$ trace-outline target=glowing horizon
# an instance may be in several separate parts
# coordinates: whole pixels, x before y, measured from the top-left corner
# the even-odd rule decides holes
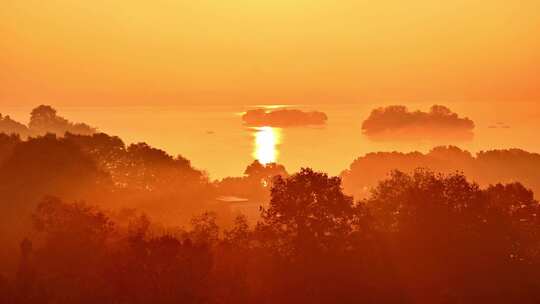
[[[500,101],[539,101],[540,39],[540,2],[535,0],[514,1],[496,0],[490,1],[472,0],[440,1],[420,0],[406,1],[328,0],[272,1],[218,0],[133,2],[125,0],[101,1],[9,1],[4,1],[0,14],[1,56],[0,81],[3,85],[0,94],[0,104],[24,105],[48,104],[72,106],[83,105],[137,105],[232,104],[253,105],[280,103],[295,104],[383,101],[407,102]]]

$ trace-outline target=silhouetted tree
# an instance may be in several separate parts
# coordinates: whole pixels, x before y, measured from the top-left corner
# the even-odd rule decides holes
[[[537,239],[531,242],[520,242],[517,236],[526,232],[529,224],[516,227],[509,222],[519,222],[526,218],[523,214],[516,220],[512,220],[513,215],[508,210],[515,210],[516,196],[523,200],[525,213],[530,212],[529,219],[534,218],[539,204],[533,200],[530,192],[524,190],[522,186],[495,186],[484,192],[475,184],[469,183],[462,174],[438,175],[426,170],[416,170],[411,176],[397,171],[392,173],[390,178],[380,183],[366,203],[370,208],[377,224],[377,228],[387,243],[395,264],[399,266],[400,274],[404,282],[408,282],[410,292],[416,302],[429,302],[452,301],[459,303],[473,303],[479,300],[491,303],[506,303],[510,302],[533,303],[537,297],[534,281],[525,275],[523,264],[528,264],[533,261],[524,253],[540,244]]]
[[[263,269],[263,275],[276,300],[285,303],[306,303],[312,301],[323,303],[356,303],[375,299],[384,300],[389,303],[403,301],[400,290],[395,290],[393,296],[385,295],[376,283],[385,282],[387,288],[398,288],[392,281],[391,272],[380,255],[372,255],[363,253],[368,250],[379,251],[371,234],[369,215],[363,206],[354,204],[352,197],[343,195],[340,178],[334,177],[308,169],[303,169],[288,178],[277,177],[274,182],[269,207],[262,211],[262,219],[257,228],[257,236],[264,249],[275,254],[268,259],[272,264],[274,269]]]
[[[37,234],[37,240],[41,245],[35,251],[34,255],[37,280],[37,288],[50,303],[96,303],[106,298],[107,277],[103,276],[103,266],[107,256],[107,242],[111,239],[114,229],[114,225],[104,213],[83,203],[68,204],[54,197],[48,197],[39,204],[33,216],[35,230]]]
[[[337,177],[329,177],[325,174],[315,172],[310,169],[303,169],[298,173],[293,175],[289,178],[276,177],[271,193],[271,200],[268,208],[263,211],[261,226],[275,233],[288,248],[282,248],[292,254],[298,254],[300,249],[312,251],[325,250],[336,250],[340,245],[344,245],[346,238],[352,231],[357,220],[355,217],[353,199],[343,194],[341,188],[341,180]]]
[[[0,165],[0,195],[2,199],[2,212],[0,212],[0,239],[7,241],[6,249],[13,257],[18,250],[17,245],[23,236],[27,235],[30,225],[30,215],[37,203],[46,195],[53,195],[69,200],[81,200],[86,199],[99,202],[109,196],[112,190],[110,176],[98,168],[92,159],[80,151],[78,147],[52,135],[43,136],[16,143],[11,149],[11,152]]]
[[[0,113],[0,133],[3,133],[9,135],[14,135],[12,134],[18,135],[22,137],[26,137],[29,135],[29,131],[28,127],[12,119],[9,115],[3,116]]]
[[[258,204],[263,205],[267,203],[270,197],[270,189],[272,188],[274,177],[278,176],[287,177],[288,174],[284,166],[276,163],[262,164],[257,160],[256,160],[247,166],[242,177],[227,177],[216,183],[218,195],[227,196],[234,196],[247,199]]]
[[[71,123],[66,119],[57,115],[57,111],[53,107],[46,105],[40,105],[31,111],[31,116],[29,124],[30,132],[34,135],[43,135],[47,133],[54,133],[59,136],[63,136],[67,132],[84,135],[90,135],[95,133],[95,129],[83,123]]]
[[[19,135],[13,134],[9,135],[2,133],[0,133],[0,165],[10,156],[11,156],[16,145],[20,143],[21,139]]]

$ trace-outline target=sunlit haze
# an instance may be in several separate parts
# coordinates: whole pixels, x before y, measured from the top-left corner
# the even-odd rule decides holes
[[[38,103],[54,104],[58,106],[103,105],[266,104],[299,104],[381,101],[468,102],[474,108],[476,102],[505,101],[505,109],[517,101],[538,101],[540,93],[538,89],[540,64],[540,2],[536,0],[509,1],[505,0],[406,1],[326,0],[263,0],[137,1],[3,0],[0,11],[0,83],[0,104],[33,106]]]
[[[364,303],[391,304],[540,304],[540,0],[85,0],[0,0],[0,304],[256,304],[341,304]]]

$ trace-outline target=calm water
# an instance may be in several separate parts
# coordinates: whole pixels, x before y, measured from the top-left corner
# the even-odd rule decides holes
[[[384,105],[379,103],[356,105],[349,104],[331,105],[312,105],[295,107],[307,110],[319,110],[327,113],[329,118],[327,126],[314,128],[297,128],[279,129],[267,127],[250,129],[242,125],[240,114],[253,106],[207,106],[97,107],[56,107],[60,115],[74,121],[86,122],[109,134],[118,135],[128,143],[143,141],[174,154],[180,154],[190,159],[196,167],[207,171],[212,178],[241,175],[246,166],[256,158],[264,162],[279,161],[291,172],[305,165],[337,175],[357,157],[373,151],[427,151],[437,144],[453,144],[473,152],[495,148],[519,148],[540,153],[540,139],[536,133],[540,128],[540,110],[536,103],[520,103],[515,106],[474,103],[458,103],[446,104],[454,111],[475,121],[476,125],[474,141],[462,143],[424,142],[401,143],[393,142],[373,142],[361,135],[361,124],[373,108]],[[10,115],[16,119],[27,123],[31,107],[1,107],[0,113]],[[409,109],[427,110],[432,105],[408,103]],[[498,123],[505,123],[510,128],[488,128]]]

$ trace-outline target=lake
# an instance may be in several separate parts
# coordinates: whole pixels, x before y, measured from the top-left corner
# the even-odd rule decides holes
[[[126,143],[144,142],[175,155],[179,154],[191,160],[193,165],[208,172],[212,179],[241,175],[246,166],[256,158],[264,162],[276,161],[283,164],[291,172],[307,166],[333,174],[338,174],[356,158],[369,152],[382,151],[429,151],[434,145],[453,144],[473,152],[496,148],[520,148],[533,152],[540,152],[540,139],[534,132],[540,129],[540,107],[530,102],[497,104],[476,102],[442,103],[458,114],[472,119],[476,124],[474,140],[466,142],[432,142],[423,140],[412,142],[374,142],[362,135],[361,126],[373,108],[397,103],[389,103],[338,104],[290,106],[299,109],[324,111],[328,116],[327,126],[321,127],[272,128],[268,127],[250,128],[244,126],[241,117],[242,113],[258,106],[219,105],[96,107],[81,107],[55,106],[59,115],[72,121],[85,122],[108,134],[120,136]],[[0,113],[7,114],[24,123],[28,121],[31,107],[0,107]],[[406,103],[410,110],[428,110],[431,104],[423,103]],[[506,126],[497,128],[497,124]]]

